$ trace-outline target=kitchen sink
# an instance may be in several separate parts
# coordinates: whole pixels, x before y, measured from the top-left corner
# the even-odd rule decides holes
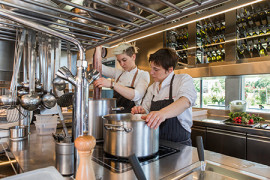
[[[205,170],[203,173],[201,170],[200,162],[195,163],[190,166],[180,170],[161,179],[164,180],[180,180],[178,179],[185,180],[264,180],[269,179],[256,174],[233,168],[229,166],[224,165],[214,162],[210,161],[206,161],[206,165]]]
[[[211,179],[220,180],[235,180],[233,179],[240,180],[255,180],[268,179],[261,176],[251,173],[248,172],[235,169],[228,166],[223,165],[216,163],[207,161],[205,171],[203,172],[199,166],[195,168],[178,178],[177,179],[189,180],[196,179],[196,180],[199,179],[213,180]]]

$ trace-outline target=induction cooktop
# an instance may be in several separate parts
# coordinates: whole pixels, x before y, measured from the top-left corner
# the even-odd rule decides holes
[[[100,142],[96,144],[92,157],[92,160],[106,168],[115,173],[122,173],[131,170],[132,168],[131,164],[130,164],[128,159],[124,158],[121,158],[113,156],[104,152],[103,147],[103,142]],[[159,147],[159,151],[155,154],[148,157],[140,158],[139,159],[141,165],[145,165],[158,160],[164,157],[171,155],[180,151],[180,150],[175,149],[165,146],[160,145]]]

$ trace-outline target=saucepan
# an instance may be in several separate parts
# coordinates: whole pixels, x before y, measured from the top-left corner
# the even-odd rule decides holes
[[[11,138],[9,139],[13,141],[17,141],[21,140],[26,139],[28,134],[27,131],[27,126],[13,126],[11,127],[7,128],[9,129],[1,128],[0,130],[5,130],[9,131],[9,136],[5,137],[5,138],[9,138],[7,137]]]

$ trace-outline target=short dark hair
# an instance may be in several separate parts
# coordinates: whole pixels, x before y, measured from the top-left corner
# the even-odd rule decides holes
[[[135,54],[135,48],[134,47],[130,47],[123,51],[123,53],[124,53],[130,57],[132,57],[133,54]]]
[[[153,54],[151,54],[149,58],[149,62],[153,62],[157,65],[161,66],[166,70],[167,70],[171,67],[173,67],[174,70],[178,61],[178,57],[175,50],[168,48],[163,48],[161,49],[160,49]]]

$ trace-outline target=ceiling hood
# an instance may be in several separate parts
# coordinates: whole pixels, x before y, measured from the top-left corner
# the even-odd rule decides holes
[[[120,41],[135,34],[141,33],[157,26],[170,23],[182,17],[207,9],[211,7],[229,2],[231,0],[0,0],[1,7],[9,10],[14,15],[22,17],[30,21],[34,21],[50,27],[55,30],[77,38],[83,45],[86,49],[90,49],[100,45],[112,46],[110,45],[116,41]],[[0,30],[2,29],[10,33],[8,37],[0,31],[0,40],[15,40],[16,28],[20,28],[23,26],[3,19],[0,19]]]

